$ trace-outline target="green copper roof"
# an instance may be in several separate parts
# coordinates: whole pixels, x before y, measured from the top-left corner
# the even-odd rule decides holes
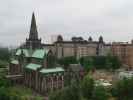
[[[32,57],[37,58],[43,59],[48,52],[48,50],[46,49],[38,49],[34,51]]]
[[[22,49],[25,56],[28,57],[29,57],[29,53],[27,49]],[[21,55],[21,49],[18,49],[16,53],[16,55]]]
[[[42,66],[38,64],[29,63],[31,64],[29,64],[24,68],[30,69],[35,71]]]
[[[59,72],[64,72],[64,69],[60,67],[55,67],[57,68],[51,68],[47,69],[43,68],[42,70],[39,71],[43,74],[46,74]]]
[[[18,60],[12,60],[11,63],[14,64],[19,64]]]

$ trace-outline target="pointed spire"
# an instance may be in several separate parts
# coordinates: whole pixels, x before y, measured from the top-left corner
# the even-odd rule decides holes
[[[101,35],[99,38],[99,42],[102,43],[103,43],[103,37]]]
[[[33,11],[31,23],[30,32],[29,38],[30,40],[34,40],[38,39],[38,34],[37,29],[35,16]]]

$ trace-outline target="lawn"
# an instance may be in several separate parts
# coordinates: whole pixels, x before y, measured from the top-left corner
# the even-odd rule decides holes
[[[10,87],[9,90],[11,92],[9,92],[11,96],[16,96],[22,99],[23,100],[44,100],[44,97],[34,92],[30,89],[22,86],[12,86],[14,87]]]

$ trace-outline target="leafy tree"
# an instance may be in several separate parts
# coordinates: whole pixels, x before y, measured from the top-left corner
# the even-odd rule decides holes
[[[10,87],[11,85],[10,81],[1,77],[0,80],[0,87]]]
[[[3,86],[4,87],[0,87],[0,100],[10,100],[10,97],[8,93],[9,93],[9,92],[8,88],[7,88]]]
[[[58,91],[51,93],[49,97],[49,100],[62,100],[61,97],[62,99],[62,95],[63,91],[62,90],[58,90]]]
[[[70,64],[74,64],[78,63],[77,59],[75,58],[77,57],[71,56],[67,57],[64,57],[60,59],[58,59],[58,63],[61,65],[63,65],[66,69],[69,65]]]
[[[10,100],[9,89],[8,89],[10,85],[10,82],[2,77],[0,77],[0,100]]]
[[[0,51],[1,55],[0,53],[0,59],[5,61],[9,61],[10,57],[10,55],[11,55],[9,50],[7,49],[9,48],[0,47]]]
[[[0,68],[5,68],[7,66],[8,62],[3,60],[4,59],[0,59]]]
[[[109,69],[116,69],[120,68],[121,64],[121,63],[117,56],[113,56],[109,55],[106,57],[106,65],[108,68]]]
[[[93,57],[94,61],[93,59],[93,65],[98,69],[105,68],[106,66],[106,57],[104,56],[95,56]]]
[[[119,57],[109,55],[107,56],[93,56],[81,57],[79,61],[82,66],[87,70],[94,69],[92,68],[101,69],[118,69],[121,65],[121,63],[119,59],[117,58]]]
[[[49,98],[51,99],[49,100],[65,100],[63,99],[68,100],[82,100],[80,98],[81,94],[80,96],[80,90],[78,89],[80,89],[78,84],[74,81],[73,82],[69,87],[66,87],[62,90],[57,91],[51,94]]]
[[[93,67],[93,61],[92,57],[82,57],[79,59],[80,65],[81,63],[82,67],[83,65],[86,70],[91,70]]]
[[[129,79],[125,78],[119,81],[118,82],[114,88],[112,92],[114,96],[115,96],[119,99],[117,100],[133,100],[133,91],[132,93],[133,89],[133,78]]]
[[[121,64],[120,59],[119,61],[118,57],[114,56],[111,60],[112,64],[112,69],[116,69],[120,68]]]
[[[92,95],[94,87],[94,81],[92,77],[91,78],[89,74],[86,76],[85,77],[81,83],[81,89],[83,97],[89,100],[91,97],[92,99]]]
[[[106,89],[102,86],[96,86],[94,89],[92,99],[95,100],[108,100],[109,96],[109,94]]]
[[[80,95],[81,97],[80,93],[80,89],[79,82],[77,80],[73,80],[69,88],[69,91],[65,93],[67,94],[69,92],[71,94],[67,95],[72,98],[68,99],[69,100],[80,100]]]
[[[66,73],[64,76],[64,86],[70,86],[71,84],[71,77],[70,73]]]

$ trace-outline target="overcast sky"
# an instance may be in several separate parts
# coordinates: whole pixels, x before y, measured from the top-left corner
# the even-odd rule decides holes
[[[103,36],[105,41],[130,41],[133,37],[133,0],[0,0],[0,44],[9,46],[10,45],[18,45],[25,41],[26,37],[28,37],[31,20],[31,17],[33,10],[35,13],[38,29],[39,37],[41,37],[43,41],[44,42],[48,42],[53,41],[57,34],[62,34],[66,40],[72,36],[82,36],[86,39],[90,36],[95,39],[96,41],[101,34]]]

